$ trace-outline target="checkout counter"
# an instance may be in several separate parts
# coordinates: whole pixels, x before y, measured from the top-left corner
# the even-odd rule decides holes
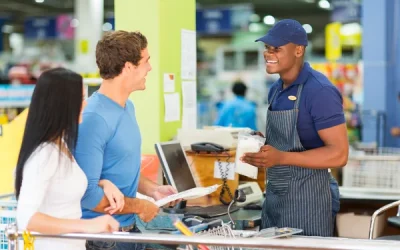
[[[325,249],[358,250],[356,249],[371,250],[396,250],[400,249],[400,241],[386,240],[355,239],[334,237],[329,238],[317,237],[309,237],[297,235],[293,235],[290,237],[275,239],[268,239],[258,238],[250,239],[253,241],[260,241],[260,244],[271,244],[271,246],[275,245],[278,247],[267,247],[271,250],[276,249]],[[148,234],[158,233],[163,235],[172,233],[172,231],[176,231],[176,229],[173,225],[174,216],[170,214],[160,213],[161,214],[148,224],[146,224],[139,222],[138,225],[142,232]],[[231,214],[236,226],[235,230],[257,230],[261,220],[260,211],[254,210],[247,210],[241,209]],[[170,245],[148,244],[148,248],[153,249],[176,249],[177,245]],[[215,219],[222,219],[225,223],[229,222],[229,217],[225,214],[224,216],[212,218]],[[217,249],[232,249],[234,248],[225,247]],[[213,238],[208,238],[209,242],[213,242]],[[233,242],[237,239],[231,239],[227,242]],[[181,215],[174,215],[180,218],[184,217]],[[247,239],[240,239],[246,241]]]
[[[221,244],[221,243],[251,248],[286,249],[338,249],[354,250],[363,249],[396,250],[400,249],[400,241],[386,240],[351,239],[343,237],[330,238],[314,237],[308,237],[297,235],[278,239],[252,238],[238,238],[221,241],[221,238],[212,237],[208,238],[194,237],[183,237],[172,233],[177,230],[173,224],[175,218],[183,219],[184,215],[178,213],[174,214],[162,212],[150,223],[145,223],[137,219],[137,225],[144,234],[136,235],[119,233],[109,236],[114,240],[126,240],[135,241],[135,239],[151,243],[146,246],[152,249],[176,249],[176,245],[165,245],[166,242],[199,244]],[[261,210],[245,209],[241,208],[230,215],[235,224],[235,230],[257,231],[261,221]],[[371,203],[371,200],[375,201],[380,200],[383,205],[394,199],[400,200],[400,197],[395,196],[391,197],[373,196],[368,196],[342,189],[342,205],[341,212],[346,209],[346,205],[357,203],[364,207],[366,203]],[[164,169],[169,160],[166,159],[174,160],[178,159],[178,162],[170,165],[178,166],[182,166],[187,169],[193,162],[187,160],[183,151],[177,155],[176,144],[174,148],[166,147],[160,158]],[[194,183],[193,177],[190,173],[192,180],[180,170],[172,176],[173,170],[168,167],[170,173],[166,173],[166,179],[170,178],[169,183],[174,182],[179,191],[179,184],[186,184],[186,188]],[[219,219],[226,223],[230,221],[229,215],[225,214],[224,215],[212,218],[215,220]],[[81,235],[93,239],[96,237],[103,239],[108,235]],[[176,178],[181,178],[184,177],[185,181],[177,183]],[[70,236],[72,238],[81,237],[80,235],[75,234]],[[167,157],[168,151],[173,157]],[[68,235],[62,235],[58,237],[68,237]],[[262,199],[258,202],[261,206]],[[240,187],[238,179],[237,185]],[[228,248],[226,245],[222,249]],[[378,208],[382,205],[377,204]],[[174,145],[173,143],[168,146]]]
[[[325,249],[358,250],[356,249],[371,250],[398,250],[400,247],[400,242],[388,240],[378,240],[356,239],[342,238],[334,237],[330,238],[316,237],[309,237],[296,235],[292,235],[291,237],[280,238],[276,239],[251,238],[251,243],[258,241],[262,244],[272,244],[267,248],[271,250],[276,249]],[[244,210],[242,209],[232,213],[232,218],[235,222],[236,227],[235,230],[256,230],[260,222],[260,211],[250,210]],[[143,233],[147,233],[152,234],[156,233],[165,234],[175,230],[171,215],[162,213],[160,215],[147,225],[138,222],[138,224]],[[170,245],[148,244],[148,248],[153,249],[176,249],[177,245]],[[215,219],[221,219],[225,222],[229,221],[228,215],[214,218]],[[214,242],[214,238],[207,238],[208,242]],[[225,242],[235,243],[236,238]],[[240,239],[243,244],[250,239]],[[234,249],[226,246],[218,249]],[[271,246],[276,246],[276,248]]]
[[[172,185],[179,191],[183,191],[192,188],[195,183],[199,183],[204,186],[205,185],[215,184],[214,171],[214,163],[222,160],[228,163],[233,161],[234,157],[228,153],[221,155],[208,155],[202,156],[188,150],[185,154],[181,145],[175,141],[156,145],[158,156],[160,160],[167,182]],[[295,249],[289,246],[303,245],[312,245],[316,247],[304,248],[305,249],[400,249],[400,241],[394,241],[358,239],[354,239],[343,237],[321,238],[323,237],[309,237],[294,235],[292,237],[281,239],[283,245],[288,244],[288,249]],[[138,227],[145,233],[156,233],[167,234],[177,230],[173,224],[173,219],[178,218],[183,219],[185,214],[161,212],[154,220],[147,224],[139,222]],[[235,230],[257,230],[261,222],[261,209],[247,209],[241,208],[231,214],[233,220],[235,224]],[[357,194],[349,192],[349,190],[341,189],[342,196],[341,201],[342,204],[341,213],[346,212],[347,209],[354,208],[354,202],[368,201],[368,199],[375,199],[376,200],[382,197],[357,197]],[[212,195],[209,195],[203,199],[193,201],[188,205],[205,205],[212,206],[219,203],[220,193],[220,189]],[[239,179],[237,175],[226,185],[234,190],[239,187]],[[390,201],[396,199],[400,200],[400,197],[392,197],[389,199],[383,199],[381,203],[376,204],[376,210]],[[211,218],[215,220],[220,219],[226,223],[231,220],[226,213],[225,215]],[[186,174],[181,170],[186,168],[191,170],[191,174]],[[211,170],[207,170],[206,165],[212,166]],[[364,229],[368,231],[369,227],[369,222]],[[260,206],[262,202],[262,198],[257,201]],[[158,245],[153,248],[161,249]],[[175,171],[172,166],[178,167]],[[162,247],[169,249],[166,245]],[[200,160],[195,158],[200,156]],[[214,183],[210,181],[214,178]]]

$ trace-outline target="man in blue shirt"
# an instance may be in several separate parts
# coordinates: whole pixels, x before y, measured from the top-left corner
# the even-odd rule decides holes
[[[268,181],[266,191],[266,197],[262,213],[262,228],[275,226],[299,228],[303,230],[303,235],[316,236],[332,236],[334,226],[332,209],[334,214],[338,208],[339,196],[337,183],[329,173],[328,168],[341,168],[347,163],[349,148],[341,95],[335,86],[322,74],[312,69],[308,63],[304,61],[304,54],[308,41],[306,32],[299,22],[289,19],[279,21],[264,37],[257,40],[265,43],[265,53],[266,69],[269,74],[279,73],[280,79],[273,84],[269,93],[269,105],[267,113],[266,145],[257,153],[247,153],[242,157],[243,161],[255,166],[266,168]]]
[[[80,126],[76,150],[74,154],[77,162],[85,173],[88,179],[88,188],[82,199],[83,218],[93,218],[105,213],[110,205],[98,183],[101,178],[113,182],[124,195],[124,206],[122,211],[118,211],[112,216],[120,222],[120,231],[127,232],[139,232],[135,223],[135,213],[145,222],[152,220],[157,215],[159,208],[154,204],[146,200],[136,198],[136,193],[140,192],[157,200],[177,192],[170,186],[160,186],[140,175],[141,155],[141,137],[139,127],[136,120],[134,104],[128,99],[131,92],[145,90],[146,77],[151,68],[149,61],[150,57],[147,47],[147,38],[138,32],[115,31],[107,34],[98,42],[96,49],[96,61],[103,81],[98,91],[89,98],[83,114],[83,121]],[[104,249],[120,250],[125,249],[144,249],[144,245],[133,243],[88,241],[86,247],[91,250]]]
[[[247,88],[245,84],[241,82],[235,82],[232,88],[232,92],[235,94],[235,99],[224,103],[222,108],[216,121],[215,120],[215,125],[220,126],[227,127],[231,126],[232,127],[246,128],[250,128],[255,131],[257,130],[256,125],[256,108],[254,104],[245,99]]]

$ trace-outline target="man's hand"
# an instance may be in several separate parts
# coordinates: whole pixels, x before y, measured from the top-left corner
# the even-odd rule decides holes
[[[117,232],[119,228],[119,222],[115,220],[112,216],[108,215],[104,215],[102,216],[87,220],[84,220],[85,223],[82,229],[83,233],[90,233],[94,234],[98,233],[102,233],[107,232],[105,233]]]
[[[177,192],[177,190],[171,186],[169,185],[161,185],[156,188],[152,194],[151,197],[155,199],[156,201],[166,197],[170,195],[178,193]],[[167,205],[171,206],[174,206],[181,200],[176,200],[171,202]]]
[[[159,210],[159,207],[152,202],[144,199],[136,199],[140,201],[138,206],[137,207],[137,211],[135,211],[135,212],[142,221],[146,223],[150,221],[155,218],[158,214]]]
[[[397,137],[400,136],[400,128],[398,127],[393,127],[391,130],[391,134],[393,137]]]
[[[256,153],[245,153],[241,158],[242,161],[251,165],[262,168],[267,168],[279,165],[280,160],[283,152],[278,150],[270,145],[266,145],[261,147],[260,151]]]

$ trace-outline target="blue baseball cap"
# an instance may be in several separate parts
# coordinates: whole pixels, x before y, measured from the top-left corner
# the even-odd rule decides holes
[[[307,46],[308,44],[307,34],[305,30],[299,22],[295,20],[291,19],[284,19],[279,21],[268,31],[266,35],[256,40],[256,42],[260,41],[266,44],[274,47],[278,47],[283,46],[289,43],[294,43],[292,44]]]

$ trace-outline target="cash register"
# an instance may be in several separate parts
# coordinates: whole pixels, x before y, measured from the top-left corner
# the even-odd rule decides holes
[[[179,141],[171,141],[169,142],[157,143],[155,145],[156,152],[160,161],[165,178],[168,184],[174,187],[179,193],[197,187],[190,168],[185,153]],[[186,201],[179,202],[179,204],[172,208],[163,208],[163,212],[169,213],[184,214],[185,216],[192,215],[199,216],[205,218],[210,218],[225,215],[228,213],[228,206],[224,205],[214,205],[205,207],[197,206],[186,206]],[[240,208],[234,205],[230,207],[230,214],[236,211]]]

